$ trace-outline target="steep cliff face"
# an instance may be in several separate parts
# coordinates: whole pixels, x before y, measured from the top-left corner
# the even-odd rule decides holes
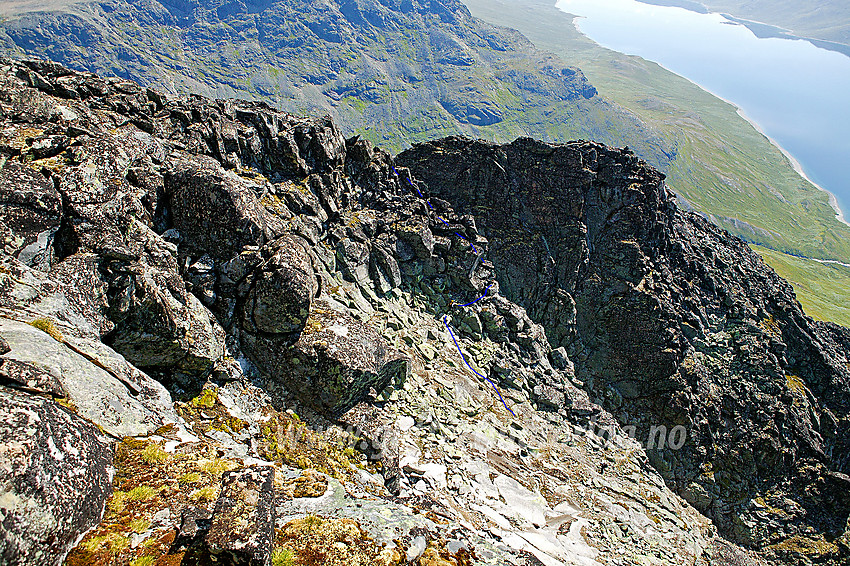
[[[843,561],[846,507],[833,488],[843,482],[846,386],[846,330],[806,320],[784,284],[734,240],[698,219],[677,212],[658,175],[631,155],[589,142],[556,147],[525,140],[504,148],[451,139],[415,149],[398,160],[358,138],[344,139],[330,119],[301,119],[255,102],[167,97],[131,82],[72,72],[54,63],[0,61],[0,232],[0,390],[21,419],[0,425],[16,451],[2,451],[3,558],[11,564],[109,564],[139,561],[266,563],[272,558],[314,563],[377,564],[760,564],[760,558],[718,537],[711,523],[665,485],[661,473],[730,534],[787,561]],[[756,398],[786,417],[774,426],[789,439],[790,460],[776,459],[769,422],[756,431]],[[664,449],[649,448],[588,397],[583,385],[627,425],[666,424]],[[68,490],[52,495],[28,471],[42,463]],[[26,521],[35,507],[61,527],[50,539],[42,521]],[[707,252],[741,272],[720,276]],[[768,374],[766,359],[797,374]],[[486,202],[474,200],[485,184],[491,192]],[[807,505],[821,496],[820,517]],[[34,427],[43,443],[24,440]],[[678,448],[680,424],[689,442]],[[92,468],[81,475],[80,458]]]
[[[742,243],[698,216],[678,210],[660,175],[629,152],[583,142],[554,146],[526,139],[502,146],[453,138],[416,146],[397,158],[422,182],[424,192],[453,202],[459,211],[475,215],[481,232],[494,244],[490,251],[503,294],[524,306],[532,318],[543,325],[553,346],[565,346],[587,390],[625,425],[636,426],[639,437],[646,437],[652,426],[684,426],[689,434],[682,450],[649,451],[653,463],[677,491],[714,521],[724,533],[746,546],[765,548],[786,560],[847,560],[850,417],[850,359],[847,329],[807,318],[799,307],[791,288]]]

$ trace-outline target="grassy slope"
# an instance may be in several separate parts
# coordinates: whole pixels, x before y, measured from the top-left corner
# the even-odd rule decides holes
[[[758,246],[750,246],[768,262],[781,277],[793,282],[796,294],[806,313],[818,319],[833,321],[850,328],[850,303],[847,298],[850,294],[850,267],[832,264],[823,264],[795,257]]]
[[[835,220],[826,196],[797,175],[788,161],[765,137],[738,115],[735,108],[701,89],[692,83],[650,62],[604,49],[577,32],[571,24],[572,18],[556,9],[550,0],[464,0],[474,15],[492,23],[510,26],[522,32],[540,48],[553,52],[582,69],[603,95],[634,112],[679,152],[666,171],[670,186],[696,209],[708,213],[717,224],[752,242],[762,244],[759,251],[769,248],[807,256],[847,261],[850,256],[850,229]],[[822,264],[773,252],[761,255],[794,285],[800,299],[812,315],[849,325],[850,319],[845,305],[850,294],[850,270],[828,268]]]

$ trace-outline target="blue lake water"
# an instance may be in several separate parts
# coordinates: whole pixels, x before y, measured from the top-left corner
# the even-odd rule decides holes
[[[701,14],[680,8],[649,5],[632,0],[558,0],[558,9],[580,17],[576,21],[580,31],[602,46],[656,62],[734,104],[768,136],[774,140],[799,163],[808,178],[836,196],[845,217],[850,220],[850,74],[850,57],[837,52],[819,48],[804,40],[758,38],[745,26],[736,24],[717,14]]]

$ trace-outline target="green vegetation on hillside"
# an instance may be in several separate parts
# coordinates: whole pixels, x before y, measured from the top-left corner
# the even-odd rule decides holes
[[[346,135],[358,134],[389,150],[398,151],[415,143],[454,134],[505,142],[524,135],[554,142],[586,137],[614,145],[629,145],[656,165],[664,164],[670,149],[632,114],[600,97],[578,69],[568,67],[556,56],[538,51],[522,35],[473,19],[460,1],[412,2],[409,9],[392,4],[331,2],[319,5],[305,0],[235,3],[207,0],[183,6],[152,0],[139,4],[126,0],[112,0],[109,4],[89,1],[46,12],[20,14],[0,25],[0,51],[17,57],[32,56],[51,59],[76,69],[129,78],[170,93],[198,93],[211,96],[259,99],[294,114],[330,114]]]
[[[827,264],[808,259],[795,257],[762,247],[753,245],[752,249],[761,255],[770,266],[783,278],[792,282],[798,298],[806,314],[820,320],[832,321],[850,328],[850,275],[850,267],[834,264]]]

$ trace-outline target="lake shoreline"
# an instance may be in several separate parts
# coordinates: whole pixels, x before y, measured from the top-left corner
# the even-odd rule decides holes
[[[705,92],[731,106],[736,109],[737,114],[753,127],[757,132],[763,136],[786,157],[794,170],[800,177],[817,189],[827,194],[829,204],[834,211],[836,220],[850,227],[850,223],[845,215],[836,196],[831,192],[809,178],[799,161],[775,139],[766,133],[762,127],[754,120],[748,116],[742,108],[733,102],[717,94],[696,81],[674,71],[660,62],[648,59],[638,55],[620,52],[615,49],[601,45],[583,31],[577,21],[586,17],[577,15],[560,8],[563,12],[574,16],[572,22],[576,30],[589,40],[604,48],[626,55],[639,57],[664,69],[686,80]],[[651,2],[636,1],[650,5],[658,5]],[[674,6],[687,10],[684,6]],[[735,22],[737,26],[744,24]],[[724,14],[718,14],[725,18]]]
[[[792,30],[778,25],[751,19],[742,18],[726,13],[713,11],[697,0],[637,0],[638,2],[653,6],[675,7],[702,14],[719,14],[731,21],[738,23],[747,27],[759,37],[771,37],[806,41],[820,48],[837,52],[850,57],[850,44],[800,35]]]
[[[706,89],[694,81],[689,81],[698,86],[698,87],[719,99],[735,107],[738,115],[745,120],[757,131],[762,135],[787,158],[794,170],[806,181],[812,185],[817,189],[827,194],[829,203],[835,212],[836,219],[843,224],[850,226],[850,224],[840,206],[836,196],[831,192],[818,184],[808,177],[799,161],[766,132],[738,106],[731,102]]]

